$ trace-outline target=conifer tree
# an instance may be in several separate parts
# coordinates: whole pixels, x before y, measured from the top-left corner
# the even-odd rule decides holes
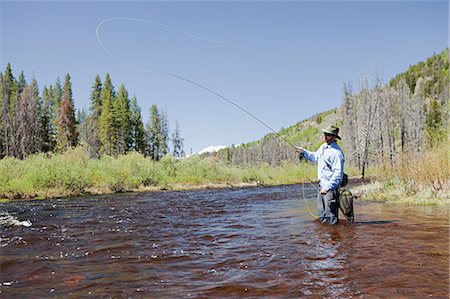
[[[149,148],[149,152],[150,158],[154,160],[158,160],[162,157],[161,154],[161,117],[157,107],[154,103],[150,109],[150,121],[147,125],[148,142]]]
[[[11,111],[11,97],[13,86],[14,78],[12,72],[10,63],[8,63],[3,76],[2,83],[2,99],[1,97],[2,105],[1,115],[2,127],[2,132],[1,130],[3,145],[3,149],[4,155],[9,156],[13,155],[11,146],[12,147],[14,139],[13,135],[14,135]]]
[[[51,119],[52,131],[52,139],[51,137],[52,142],[50,148],[51,151],[55,151],[57,146],[57,138],[59,123],[59,111],[61,104],[63,93],[63,89],[61,84],[61,80],[58,76],[56,80],[54,86],[50,85],[49,90],[52,96],[52,101],[51,99],[52,107],[52,115]]]
[[[119,155],[127,152],[131,148],[132,138],[131,132],[132,128],[131,117],[130,103],[128,95],[128,92],[123,84],[119,88],[115,101],[113,103],[114,129],[115,139],[115,154]]]
[[[70,80],[70,76],[71,75],[67,74],[65,80],[62,100],[59,108],[58,119],[57,146],[57,151],[64,151],[69,147],[73,147],[77,145],[78,137],[78,133],[76,127],[75,111],[73,102],[72,93],[72,89]]]
[[[58,109],[59,107],[63,97],[64,90],[63,90],[60,78],[59,77],[56,79],[55,86],[53,89],[54,91],[54,97],[57,104]]]
[[[19,157],[18,151],[19,149],[19,144],[20,136],[17,130],[20,122],[17,116],[18,112],[19,98],[20,94],[19,93],[18,82],[14,79],[11,86],[9,104],[9,122],[9,137],[8,142],[9,156]]]
[[[55,95],[54,89],[52,85],[48,87],[44,86],[42,93],[42,123],[43,131],[42,140],[43,152],[54,151],[56,146],[56,137],[58,125],[58,104]]]
[[[141,108],[137,104],[137,100],[135,96],[131,100],[131,108],[130,106],[131,111],[132,133],[132,148],[136,151],[145,155],[146,151],[145,132],[141,114]]]
[[[431,98],[429,108],[427,112],[425,129],[428,145],[432,148],[438,145],[445,140],[445,132],[443,128],[443,119],[442,115],[443,113],[443,109],[438,101]]]
[[[55,104],[55,111],[54,111],[56,115],[56,124],[54,125],[58,126],[58,118],[59,108],[61,104],[63,96],[64,90],[63,92],[63,87],[61,83],[60,77],[57,77],[55,84],[52,89],[53,89],[53,99],[56,103]]]
[[[7,95],[10,96],[11,92],[12,85],[14,80],[14,77],[12,73],[12,69],[10,63],[8,63],[3,77],[5,85],[4,91],[6,96]]]
[[[99,121],[99,129],[101,145],[101,152],[106,154],[111,155],[115,153],[115,144],[114,123],[113,106],[115,98],[115,93],[113,85],[110,78],[109,74],[106,74],[105,81],[101,93],[101,99],[102,107],[100,116]]]
[[[78,127],[78,132],[80,133],[79,129],[79,125],[86,120],[86,115],[87,115],[84,107],[82,108],[77,110],[76,112],[76,116],[75,118],[76,122],[75,122]]]
[[[181,136],[179,124],[177,119],[175,130],[172,135],[172,139],[173,153],[174,157],[180,158],[185,156],[184,147],[184,140]]]
[[[51,93],[50,95],[49,90],[45,85],[42,90],[42,110],[41,121],[42,135],[41,133],[42,139],[42,152],[46,152],[50,151],[51,126],[51,111],[50,113],[51,105]]]
[[[18,158],[24,158],[27,154],[27,147],[29,146],[30,138],[28,134],[27,126],[31,120],[28,114],[29,110],[27,106],[29,104],[32,93],[30,87],[26,85],[23,92],[20,95],[17,102],[17,114],[14,120],[17,126],[16,135],[18,148],[14,150],[14,156]]]
[[[102,83],[99,75],[96,75],[95,80],[91,88],[90,101],[90,111],[93,115],[96,120],[100,117],[102,106],[101,94],[102,88]]]
[[[83,116],[84,121],[79,125],[83,131],[85,144],[86,146],[86,151],[89,157],[93,159],[97,159],[101,157],[101,153],[100,151],[101,145],[98,134],[99,134],[98,125],[98,120],[94,118],[92,114]]]
[[[161,146],[160,151],[160,155],[161,157],[165,155],[169,152],[169,125],[168,121],[167,110],[166,109],[161,112],[161,126],[160,124],[161,129],[161,133],[160,138],[161,138],[160,142]]]
[[[79,140],[78,144],[82,146],[86,146],[87,144],[87,127],[86,129],[87,114],[85,109],[84,107],[82,108],[77,110],[76,121],[78,125],[77,128],[78,128],[79,136]]]
[[[30,85],[32,94],[32,99],[31,108],[32,106],[31,114],[33,115],[34,119],[32,123],[33,138],[34,144],[33,142],[33,147],[31,150],[33,153],[42,151],[42,136],[43,132],[42,123],[42,100],[39,94],[39,89],[37,81],[35,78],[33,78]]]
[[[61,83],[61,79],[58,77],[57,79],[56,77],[55,85],[53,88],[53,100],[55,103],[54,109],[55,117],[54,122],[55,120],[55,124],[54,124],[56,128],[58,127],[59,111],[59,106],[61,106],[62,99],[64,91]]]
[[[99,135],[100,127],[99,123],[102,109],[101,95],[102,87],[102,83],[99,75],[96,75],[95,80],[91,88],[90,101],[90,114],[86,115],[85,124],[85,140],[87,148],[88,155],[92,158],[100,158],[100,153],[101,143]]]
[[[19,95],[24,90],[26,83],[26,81],[25,76],[23,71],[22,70],[18,78],[18,87]]]

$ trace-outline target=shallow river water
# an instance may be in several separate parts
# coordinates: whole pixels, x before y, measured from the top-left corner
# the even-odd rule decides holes
[[[298,185],[274,187],[261,187],[238,189],[125,194],[36,201],[18,201],[1,204],[0,210],[19,221],[31,220],[32,226],[0,226],[0,298],[39,298],[46,297],[69,298],[191,298],[244,297],[296,298],[300,297],[325,298],[449,298],[449,207],[405,207],[374,203],[355,202],[355,224],[349,225],[341,218],[341,224],[335,227],[322,225],[311,217],[302,198],[302,187]],[[309,185],[304,187],[310,207],[315,207],[315,189]]]

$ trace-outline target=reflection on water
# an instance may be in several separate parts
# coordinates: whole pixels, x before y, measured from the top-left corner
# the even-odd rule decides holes
[[[18,221],[30,220],[33,226],[0,226],[0,297],[65,297],[184,297],[302,297],[306,296],[332,298],[369,297],[418,297],[448,298],[449,292],[448,209],[440,207],[399,207],[373,203],[356,203],[356,223],[350,226],[343,219],[338,227],[324,226],[311,218],[302,199],[300,186],[113,195],[57,200],[17,202],[2,204],[1,210],[13,216]],[[314,207],[315,190],[306,188],[306,196]]]

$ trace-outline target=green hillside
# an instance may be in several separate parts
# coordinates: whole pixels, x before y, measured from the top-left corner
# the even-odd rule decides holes
[[[323,132],[322,134],[321,129],[326,127],[331,124],[340,126],[342,123],[342,117],[339,109],[337,108],[331,110],[319,113],[311,117],[285,129],[280,130],[279,134],[283,136],[291,143],[295,145],[301,145],[306,147],[315,148],[319,147],[323,143],[322,138]]]
[[[426,82],[424,88],[424,95],[427,97],[432,97],[437,98],[447,88],[448,92],[449,72],[449,50],[447,49],[439,54],[434,54],[423,62],[420,62],[411,66],[406,72],[399,74],[389,82],[390,86],[396,86],[401,79],[404,78],[409,86],[411,94],[415,91],[416,85],[419,78],[425,78]]]
[[[204,154],[202,157],[206,158],[210,156],[215,156],[219,161],[233,166],[242,167],[251,165],[256,166],[267,164],[274,166],[279,166],[284,164],[288,161],[294,163],[298,162],[298,157],[291,145],[299,145],[313,149],[319,146],[322,142],[322,135],[320,129],[330,124],[341,124],[342,120],[339,109],[336,108],[331,110],[317,114],[296,124],[286,128],[282,128],[277,134],[273,133],[269,133],[259,140],[236,146],[229,147],[212,154]]]

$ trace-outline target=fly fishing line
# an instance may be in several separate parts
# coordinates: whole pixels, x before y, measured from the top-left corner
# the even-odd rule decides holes
[[[255,51],[247,47],[237,44],[219,40],[205,38],[187,32],[171,26],[150,20],[136,18],[122,17],[117,17],[115,18],[109,18],[102,21],[96,26],[96,34],[98,42],[106,53],[117,62],[136,71],[157,73],[181,80],[196,86],[210,93],[232,105],[263,125],[272,132],[280,139],[281,139],[295,149],[297,148],[283,136],[281,135],[259,118],[233,101],[224,96],[197,82],[176,74],[151,68],[143,69],[135,68],[128,64],[123,62],[109,51],[100,38],[100,30],[101,26],[108,22],[121,20],[122,21],[130,21],[147,23],[159,26],[188,36],[192,38],[210,42],[222,44],[241,48],[250,51],[255,52]],[[302,183],[303,197],[304,201],[311,216],[318,218],[318,216],[313,214],[306,200],[304,190],[304,182]],[[317,189],[311,182],[307,182],[313,186],[317,191]]]

